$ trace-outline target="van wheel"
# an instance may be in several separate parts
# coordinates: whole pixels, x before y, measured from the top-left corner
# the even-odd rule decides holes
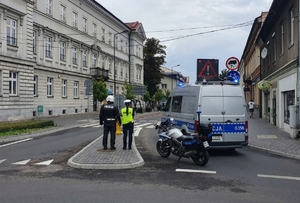
[[[170,148],[168,145],[168,142],[166,142],[158,141],[156,145],[156,148],[159,154],[163,157],[168,157],[170,154],[171,153]]]
[[[197,150],[197,154],[196,154],[191,157],[194,162],[198,165],[203,166],[207,164],[209,160],[209,156],[208,152],[206,148],[202,148],[201,150]]]

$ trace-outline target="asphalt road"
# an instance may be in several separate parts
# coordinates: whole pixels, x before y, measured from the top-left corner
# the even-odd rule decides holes
[[[239,149],[235,151],[217,150],[210,151],[210,159],[207,165],[203,167],[197,166],[192,160],[183,158],[177,163],[177,157],[172,155],[168,158],[161,158],[156,151],[155,146],[158,137],[155,129],[145,126],[136,138],[136,144],[145,162],[144,166],[132,169],[120,170],[88,170],[71,168],[66,164],[68,159],[84,146],[99,136],[100,128],[77,128],[26,141],[21,143],[0,148],[0,160],[6,159],[11,161],[0,164],[0,189],[1,202],[22,202],[26,203],[39,202],[150,202],[230,202],[299,202],[298,194],[300,187],[299,169],[300,161],[273,155],[247,148]],[[25,159],[30,159],[29,163],[24,165],[12,164]],[[54,159],[49,165],[36,165],[34,164]],[[153,118],[149,119],[145,118],[142,122],[153,122]]]

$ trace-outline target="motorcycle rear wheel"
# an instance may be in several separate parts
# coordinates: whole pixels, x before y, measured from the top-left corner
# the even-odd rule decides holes
[[[167,144],[166,142],[158,141],[156,145],[157,152],[163,157],[168,157],[170,154],[171,153],[170,148],[166,148],[166,144]]]
[[[209,160],[209,156],[208,152],[206,148],[204,148],[200,150],[197,150],[197,154],[196,154],[191,157],[194,162],[198,165],[203,166],[207,164]]]

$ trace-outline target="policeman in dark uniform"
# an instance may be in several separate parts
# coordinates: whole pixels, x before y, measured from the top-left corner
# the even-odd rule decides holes
[[[115,138],[116,126],[116,122],[118,122],[120,126],[121,124],[121,120],[118,107],[114,106],[114,96],[110,95],[106,98],[107,103],[101,106],[99,117],[100,121],[100,125],[103,125],[104,123],[103,134],[103,143],[102,143],[104,148],[102,149],[106,150],[107,148],[108,133],[110,132],[110,148],[111,150],[115,150]]]

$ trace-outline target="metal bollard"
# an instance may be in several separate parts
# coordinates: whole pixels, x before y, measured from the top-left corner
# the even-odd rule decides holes
[[[118,121],[116,124],[116,135],[122,135],[121,125],[119,125]]]

